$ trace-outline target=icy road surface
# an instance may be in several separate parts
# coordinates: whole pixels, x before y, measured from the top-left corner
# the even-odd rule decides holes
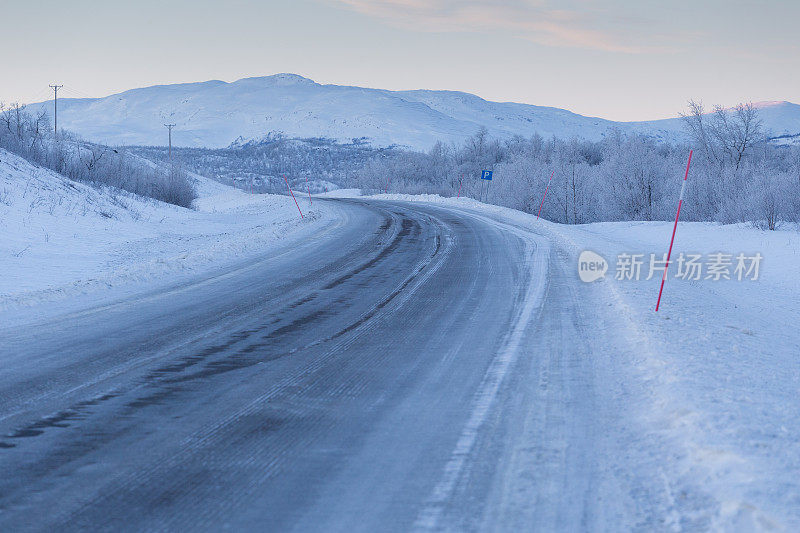
[[[75,300],[77,305],[37,306],[0,315],[0,531],[102,529],[106,530],[423,531],[769,530],[798,524],[796,497],[797,425],[789,390],[796,390],[795,369],[773,362],[791,356],[794,339],[764,344],[757,314],[726,310],[725,322],[694,310],[686,320],[699,321],[703,335],[688,338],[699,344],[672,351],[660,336],[671,329],[681,302],[699,293],[708,307],[720,298],[671,282],[669,304],[658,318],[648,311],[653,290],[604,282],[582,285],[575,271],[575,251],[601,245],[605,254],[614,248],[595,234],[493,214],[492,209],[418,202],[338,199],[324,201],[334,216],[317,230],[279,244],[266,255],[171,285],[156,284],[132,297],[113,293]],[[731,327],[746,319],[756,333],[733,335]],[[740,348],[751,366],[734,365]],[[710,349],[724,350],[724,357],[709,358]]]
[[[0,530],[103,527],[117,529],[204,528],[379,530],[478,524],[486,510],[483,504],[502,465],[498,462],[517,409],[504,385],[534,330],[546,283],[548,248],[533,236],[439,208],[377,203],[370,206],[339,200],[346,221],[314,239],[282,249],[267,259],[191,283],[57,316],[45,316],[25,326],[2,330],[0,379]]]

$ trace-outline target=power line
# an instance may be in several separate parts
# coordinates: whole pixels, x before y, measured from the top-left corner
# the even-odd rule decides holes
[[[36,93],[29,97],[27,102],[25,102],[25,105],[29,105],[35,103],[45,103],[49,96],[49,92],[51,89],[47,86],[42,86]]]
[[[92,96],[71,86],[66,86],[65,85],[64,90],[73,94],[80,98],[93,99],[97,99],[97,97],[96,96]]]

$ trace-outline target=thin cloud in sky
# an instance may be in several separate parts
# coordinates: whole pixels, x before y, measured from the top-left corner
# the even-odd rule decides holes
[[[620,38],[620,32],[609,29],[601,29],[597,17],[603,12],[597,2],[582,0],[578,2],[579,9],[554,8],[550,1],[516,0],[498,2],[489,0],[460,1],[456,0],[325,0],[367,15],[380,18],[391,24],[407,29],[430,32],[478,31],[483,32],[507,32],[515,36],[548,46],[579,48],[628,53],[640,53],[656,50],[652,47],[629,43]]]

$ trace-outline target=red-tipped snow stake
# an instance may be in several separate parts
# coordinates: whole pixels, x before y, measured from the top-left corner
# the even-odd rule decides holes
[[[549,187],[549,185],[551,181],[554,174],[554,171],[553,171],[548,181],[540,206],[540,208],[537,213],[537,220],[539,219],[540,215]]]
[[[285,175],[285,173],[283,176],[288,189],[300,213],[301,219],[304,218],[302,212],[299,207],[299,205],[295,197],[294,196],[292,191],[288,183],[288,181]]]
[[[313,201],[311,196],[307,176],[305,176],[306,184],[309,197],[310,204],[313,205]]]
[[[678,222],[679,216],[681,209],[687,180],[693,152],[691,149],[690,151],[684,179],[682,183],[677,211],[676,215],[671,239],[661,283],[655,310],[657,312],[659,308],[665,281],[667,278],[667,272],[669,264]]]

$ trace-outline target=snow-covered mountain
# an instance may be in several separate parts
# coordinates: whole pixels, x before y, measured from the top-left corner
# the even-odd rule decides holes
[[[360,138],[379,146],[398,145],[426,150],[437,141],[459,142],[485,126],[493,136],[504,138],[515,135],[530,136],[537,133],[545,137],[580,137],[593,140],[600,139],[613,128],[673,140],[684,135],[680,118],[643,122],[617,122],[579,115],[562,109],[514,103],[496,103],[463,92],[423,90],[398,91],[320,84],[295,74],[278,74],[273,76],[246,78],[230,83],[214,81],[146,87],[96,99],[59,99],[59,124],[89,140],[115,145],[165,145],[168,138],[164,123],[176,123],[172,140],[176,146],[225,147],[237,140],[259,139],[269,132],[281,132],[290,137],[325,137],[347,142]],[[774,135],[789,141],[800,138],[800,106],[787,102],[759,103],[764,124]],[[52,101],[30,105],[35,111],[39,106],[52,111]]]

